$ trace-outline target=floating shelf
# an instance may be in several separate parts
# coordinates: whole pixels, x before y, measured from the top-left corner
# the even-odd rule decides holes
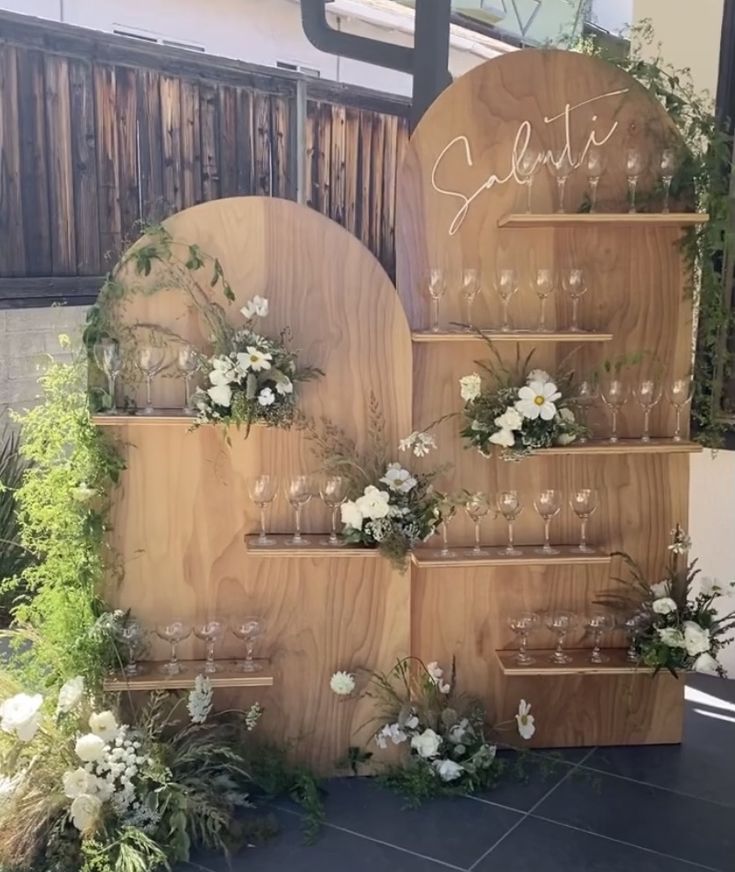
[[[513,213],[498,219],[498,227],[522,227],[607,225],[624,226],[685,226],[700,225],[709,221],[709,215],[705,213],[565,213],[532,214]]]
[[[482,549],[490,553],[486,555],[474,556],[470,547],[450,547],[454,556],[442,557],[438,549],[421,548],[414,551],[412,555],[413,562],[420,568],[445,567],[520,566],[574,565],[605,565],[611,563],[611,556],[600,551],[593,553],[580,553],[574,546],[564,545],[552,545],[561,553],[554,555],[546,555],[535,553],[535,549],[541,544],[532,546],[517,546],[523,553],[517,556],[505,556],[501,547],[487,547]]]
[[[574,659],[568,664],[555,664],[549,659],[554,649],[533,650],[529,649],[529,654],[535,658],[535,662],[527,666],[520,665],[515,661],[516,651],[496,651],[496,657],[504,674],[510,676],[575,675],[587,675],[602,674],[606,675],[631,674],[638,672],[650,672],[646,668],[627,660],[627,649],[622,648],[610,649],[603,649],[603,654],[609,658],[608,662],[600,664],[590,663],[591,648],[564,650]]]
[[[194,416],[185,414],[183,411],[158,409],[154,413],[149,415],[141,413],[134,415],[122,413],[115,415],[100,413],[92,416],[93,422],[100,426],[159,426],[163,425],[191,427],[195,420]]]
[[[457,342],[482,343],[485,339],[495,342],[537,342],[576,343],[607,342],[613,340],[613,334],[608,333],[560,331],[556,332],[541,332],[525,331],[503,332],[484,331],[482,337],[476,333],[453,332],[413,331],[411,340],[415,343]]]
[[[200,660],[181,661],[185,671],[172,677],[160,671],[164,661],[147,661],[141,664],[144,670],[137,676],[109,676],[104,681],[103,686],[106,691],[121,692],[129,691],[180,690],[193,688],[196,676],[203,673],[204,661]],[[218,672],[208,676],[213,687],[266,687],[275,684],[269,661],[261,661],[264,671],[253,673],[247,673],[237,669],[234,660],[218,660],[217,665],[221,668]]]
[[[332,546],[325,544],[329,533],[303,533],[306,543],[298,546],[291,544],[292,534],[269,534],[269,538],[275,540],[275,545],[259,545],[257,535],[249,535],[245,537],[245,546],[248,551],[264,557],[285,557],[306,558],[326,556],[343,558],[348,557],[374,557],[379,555],[377,549],[348,545]]]
[[[654,439],[645,444],[638,439],[620,439],[616,444],[603,440],[592,440],[585,443],[573,443],[567,446],[557,446],[541,449],[533,453],[539,455],[585,455],[652,454],[692,453],[698,453],[702,451],[702,446],[697,443],[686,441],[676,442],[672,439]]]

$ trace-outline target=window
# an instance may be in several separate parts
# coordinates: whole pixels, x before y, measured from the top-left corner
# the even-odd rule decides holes
[[[312,77],[319,78],[321,73],[318,69],[305,65],[293,62],[277,61],[276,63],[276,67],[282,69],[294,72],[298,72]]]
[[[192,43],[163,37],[153,33],[126,26],[114,24],[112,32],[117,35],[139,40],[148,43],[183,49],[192,51],[205,52],[205,47],[200,44]]]

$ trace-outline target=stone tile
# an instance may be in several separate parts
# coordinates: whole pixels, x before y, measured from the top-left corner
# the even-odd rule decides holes
[[[477,799],[495,803],[525,812],[531,809],[544,795],[569,774],[572,767],[562,756],[542,754],[532,752],[518,760],[514,754],[504,755],[508,768],[494,788],[477,795]]]

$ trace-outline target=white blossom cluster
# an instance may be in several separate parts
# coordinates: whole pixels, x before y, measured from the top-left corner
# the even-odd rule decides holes
[[[212,708],[213,694],[213,687],[210,679],[201,674],[195,677],[194,688],[190,691],[188,699],[187,707],[192,723],[201,724],[206,721]]]

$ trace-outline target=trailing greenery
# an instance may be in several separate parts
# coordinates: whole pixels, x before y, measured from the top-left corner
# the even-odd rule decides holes
[[[12,580],[17,579],[32,560],[30,552],[20,544],[20,529],[17,514],[16,491],[20,487],[27,464],[19,450],[19,433],[6,419],[0,431],[0,627],[7,625],[13,605],[18,594],[17,585]]]

